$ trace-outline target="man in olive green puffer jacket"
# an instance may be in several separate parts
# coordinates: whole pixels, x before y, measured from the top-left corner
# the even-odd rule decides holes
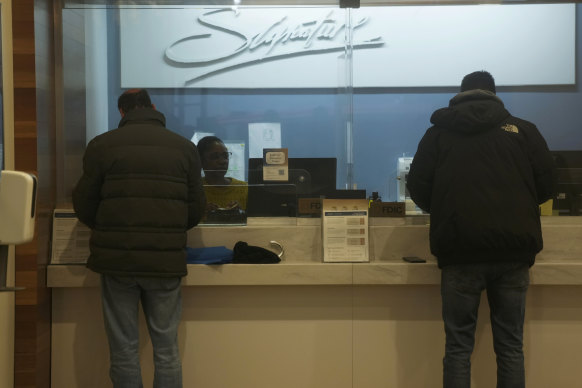
[[[155,368],[154,387],[182,387],[181,363],[177,341],[177,330],[181,313],[181,277],[187,274],[186,259],[187,231],[200,221],[205,205],[205,197],[201,181],[201,165],[197,149],[192,142],[165,128],[165,116],[154,108],[146,89],[132,89],[119,96],[118,107],[122,117],[118,128],[96,137],[88,144],[83,161],[83,174],[73,191],[73,205],[79,220],[92,229],[88,268],[100,274],[105,325],[110,347],[110,376],[115,387],[142,386],[138,350],[138,306],[141,301],[153,346]]]

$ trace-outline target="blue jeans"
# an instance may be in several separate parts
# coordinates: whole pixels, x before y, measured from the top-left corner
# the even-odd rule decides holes
[[[139,302],[141,301],[154,353],[154,388],[182,388],[182,371],[177,336],[177,332],[181,314],[181,278],[124,277],[101,275],[101,285],[104,321],[110,349],[110,377],[115,388],[143,388],[139,356],[139,339],[138,320]]]
[[[446,266],[442,270],[441,284],[442,312],[446,335],[445,356],[443,362],[443,388],[469,388],[471,383],[471,364],[470,359],[474,346],[478,310],[482,291],[486,289],[489,305],[493,339],[497,362],[497,388],[525,388],[525,374],[523,348],[523,330],[526,295],[529,283],[529,264],[520,262],[499,262],[497,263],[478,263]]]

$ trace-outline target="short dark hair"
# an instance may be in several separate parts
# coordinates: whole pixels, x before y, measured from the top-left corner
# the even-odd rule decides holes
[[[214,142],[215,143],[224,144],[222,140],[219,138],[215,136],[207,136],[205,137],[204,137],[198,141],[197,146],[200,155],[203,159],[205,154]]]
[[[146,89],[130,89],[121,94],[118,100],[118,109],[125,113],[138,108],[152,108],[153,106],[149,95]]]
[[[463,79],[461,85],[461,92],[478,89],[486,90],[496,94],[495,83],[493,76],[488,72],[483,70],[481,71],[476,71],[466,75]]]

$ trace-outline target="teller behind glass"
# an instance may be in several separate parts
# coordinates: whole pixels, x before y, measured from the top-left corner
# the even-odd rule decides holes
[[[207,136],[199,140],[197,146],[201,159],[204,172],[203,183],[207,199],[206,211],[205,221],[229,222],[238,221],[245,214],[247,205],[248,189],[247,182],[242,181],[235,178],[226,176],[227,171],[229,167],[229,161],[232,154],[227,148],[221,139],[215,136]]]

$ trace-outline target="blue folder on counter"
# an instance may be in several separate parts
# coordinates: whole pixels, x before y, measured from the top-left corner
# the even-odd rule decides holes
[[[187,247],[187,264],[225,264],[233,262],[233,251],[223,246],[218,246],[214,247],[193,248]]]

